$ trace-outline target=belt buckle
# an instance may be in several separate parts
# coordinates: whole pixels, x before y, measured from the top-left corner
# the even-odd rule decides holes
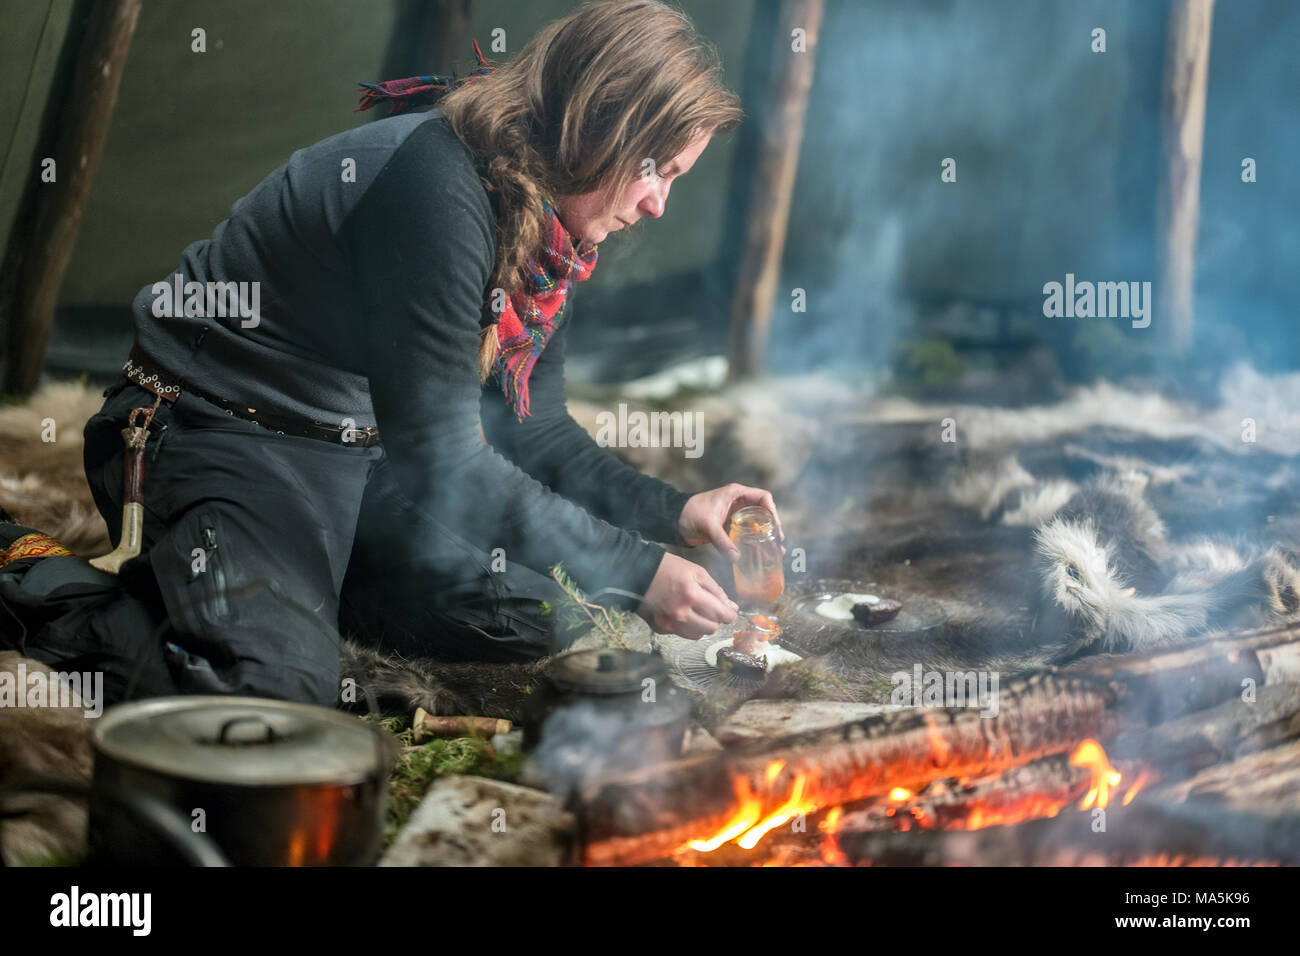
[[[374,426],[360,427],[353,426],[341,429],[340,443],[360,447],[368,447],[376,442],[378,438],[378,428]]]

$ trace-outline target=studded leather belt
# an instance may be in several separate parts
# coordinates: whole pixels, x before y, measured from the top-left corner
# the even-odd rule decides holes
[[[366,448],[380,443],[378,427],[357,427],[305,419],[279,418],[203,392],[184,383],[148,357],[137,345],[133,346],[122,373],[134,383],[170,403],[175,401],[182,392],[187,392],[226,411],[230,415],[252,422],[277,433],[311,438],[332,443]]]

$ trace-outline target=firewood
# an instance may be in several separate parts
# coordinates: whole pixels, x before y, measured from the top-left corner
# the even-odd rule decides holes
[[[994,775],[969,781],[944,780],[936,781],[917,793],[900,796],[890,794],[844,814],[843,827],[853,830],[973,829],[1053,815],[1078,806],[1091,785],[1092,775],[1088,767],[1072,765],[1067,755],[1057,755]],[[1144,767],[1136,762],[1111,762],[1123,777],[1120,795],[1137,780]]]
[[[1300,627],[1260,629],[1191,647],[1102,658],[1065,670],[1043,670],[1003,683],[996,717],[981,718],[974,709],[902,710],[848,723],[833,730],[796,735],[740,747],[725,755],[706,755],[588,781],[578,796],[577,810],[587,863],[636,863],[665,858],[695,840],[709,837],[730,823],[738,805],[737,786],[747,787],[766,816],[788,799],[797,776],[807,776],[803,812],[880,797],[895,786],[916,790],[937,779],[985,777],[1070,751],[1086,738],[1112,742],[1120,732],[1139,735],[1156,722],[1236,699],[1246,677],[1261,686],[1291,679],[1292,650],[1300,645]],[[1264,711],[1234,713],[1231,705],[1209,719],[1226,727],[1252,728],[1261,743],[1289,734],[1290,695],[1281,689],[1268,693]],[[1165,745],[1181,756],[1214,750],[1217,731],[1205,731],[1199,741],[1193,729],[1204,714],[1172,727],[1163,737],[1132,738],[1120,755],[1130,760],[1150,759]],[[766,778],[770,763],[783,761],[772,780]],[[1171,745],[1181,734],[1187,744],[1181,751]]]
[[[923,831],[897,832],[858,831],[842,827],[834,837],[845,862],[852,865],[990,865],[1001,866],[1285,864],[1300,862],[1300,817],[1229,812],[1203,803],[1171,806],[1136,802],[1127,807],[1112,807],[1105,811],[1105,829],[1098,831],[1095,814],[1065,811],[1056,817],[1034,820],[1014,826],[998,826],[972,831]]]
[[[1064,669],[1062,673],[1122,680],[1131,690],[1131,699],[1143,709],[1137,716],[1144,723],[1153,725],[1239,697],[1246,678],[1258,685],[1300,682],[1300,623],[1248,630],[1227,638],[1140,653],[1096,657]]]
[[[512,725],[511,721],[497,718],[468,716],[432,716],[422,708],[418,708],[415,713],[412,725],[416,742],[426,738],[444,738],[466,736],[490,736],[509,733]]]
[[[734,756],[708,755],[590,780],[580,792],[578,814],[588,863],[644,862],[668,856],[693,839],[706,838],[727,824],[736,804],[735,780],[743,781],[759,800],[764,816],[785,803],[799,774],[806,775],[805,812],[879,795],[898,785],[913,788],[942,777],[974,777],[999,772],[1051,755],[1066,753],[1084,739],[1110,737],[1119,729],[1114,706],[1121,691],[1114,683],[1066,678],[1043,671],[1003,687],[997,716],[982,719],[977,711],[963,709],[909,710],[871,717],[843,728],[840,741],[806,749]],[[768,765],[776,759],[785,763],[768,783]]]
[[[1138,653],[1100,656],[1062,669],[1046,668],[1031,673],[1116,683],[1124,692],[1117,698],[1125,707],[1123,723],[1128,730],[1140,730],[1239,698],[1247,677],[1259,687],[1281,683],[1300,683],[1300,624],[1249,630],[1236,636],[1191,646]],[[767,752],[782,749],[811,747],[835,743],[854,733],[858,722],[846,719],[841,725],[783,735],[750,742],[728,742],[728,748]],[[911,709],[907,708],[897,714],[904,727]],[[887,734],[889,717],[876,725]],[[1002,697],[1013,682],[1005,683]]]
[[[1114,759],[1143,759],[1158,762],[1164,776],[1169,779],[1284,742],[1300,740],[1300,684],[1260,687],[1253,701],[1237,699],[1147,730],[1122,734],[1108,750]]]
[[[1214,800],[1231,809],[1250,811],[1261,806],[1286,807],[1294,814],[1300,806],[1300,741],[1293,741],[1244,755],[1234,760],[1218,763],[1204,768],[1191,776],[1155,790],[1151,796],[1173,802],[1181,802],[1191,799]]]

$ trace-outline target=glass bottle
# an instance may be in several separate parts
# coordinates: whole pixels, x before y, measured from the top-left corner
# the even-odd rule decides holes
[[[777,600],[785,589],[781,546],[777,537],[775,520],[770,511],[760,506],[744,506],[733,515],[728,536],[740,551],[733,568],[737,595],[742,607],[753,608],[766,606]]]

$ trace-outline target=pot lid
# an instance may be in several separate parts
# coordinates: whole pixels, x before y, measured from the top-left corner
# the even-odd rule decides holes
[[[628,650],[607,648],[575,651],[556,658],[551,678],[561,690],[600,694],[618,694],[642,691],[644,679],[652,679],[668,687],[668,676],[663,660],[657,655]]]
[[[96,751],[123,764],[179,778],[242,786],[290,786],[306,784],[353,784],[388,772],[380,729],[353,716],[317,706],[267,699],[220,696],[167,697],[120,704],[108,710],[95,724],[90,737]]]

